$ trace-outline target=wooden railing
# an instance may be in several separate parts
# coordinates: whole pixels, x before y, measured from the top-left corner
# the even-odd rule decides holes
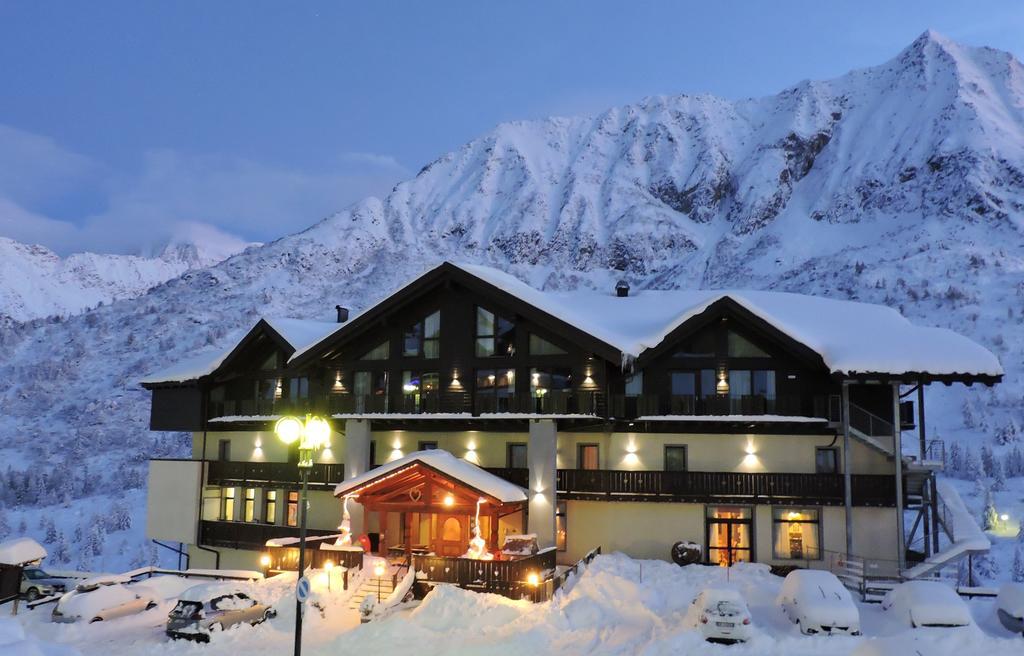
[[[298,538],[300,529],[296,527],[255,523],[203,520],[200,523],[199,544],[206,546],[240,549],[264,550],[267,540],[277,538]],[[336,534],[337,530],[315,529],[307,529],[307,535],[312,537]]]
[[[842,505],[844,501],[844,477],[840,474],[710,472],[597,470],[559,469],[556,478],[556,490],[559,498],[583,500],[648,501],[751,503],[777,504],[788,503],[812,503],[816,505]],[[895,482],[892,476],[859,474],[851,476],[853,503],[858,506],[895,506]],[[488,468],[491,473],[524,487],[528,487],[528,469]]]
[[[298,488],[301,484],[301,472],[296,463],[227,461],[208,461],[207,485],[232,485],[258,487]],[[344,465],[339,463],[316,463],[309,471],[309,484],[311,489],[332,489],[335,485],[344,480]]]
[[[485,561],[462,558],[421,555],[413,555],[413,566],[420,581],[427,583],[445,583],[476,591],[496,593],[515,599],[527,598],[535,601],[539,590],[543,589],[545,581],[552,578],[556,563],[556,550],[552,547],[531,556],[515,560]],[[537,585],[530,583],[530,574],[537,574]]]

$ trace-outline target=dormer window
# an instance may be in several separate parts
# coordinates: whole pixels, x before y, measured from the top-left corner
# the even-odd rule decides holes
[[[509,357],[515,354],[515,326],[513,322],[497,315],[479,306],[476,313],[476,333],[475,348],[477,357]]]
[[[746,338],[732,330],[731,329],[728,333],[728,356],[736,358],[767,358],[772,357],[768,353]]]
[[[413,325],[405,331],[403,341],[403,357],[422,357],[428,359],[435,359],[439,357],[440,317],[440,310]]]

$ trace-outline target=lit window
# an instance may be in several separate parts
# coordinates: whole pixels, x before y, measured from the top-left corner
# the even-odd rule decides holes
[[[482,369],[476,371],[476,395],[477,411],[486,413],[497,412],[509,412],[513,410],[514,385],[515,373],[513,369]]]
[[[298,525],[299,499],[299,493],[296,491],[289,491],[287,501],[287,515],[286,517],[287,525],[293,527]]]
[[[821,558],[820,510],[812,508],[773,508],[773,557],[777,559],[796,560],[816,560]]]
[[[567,551],[567,501],[558,501],[556,508],[556,547],[558,551]]]
[[[439,374],[435,372],[420,373],[411,371],[403,371],[403,378],[402,389],[405,402],[405,411],[412,412],[417,412],[436,409],[438,399],[437,395],[439,387]]]
[[[256,488],[246,488],[245,492],[243,510],[243,521],[247,522],[251,522],[255,521],[255,508]]]
[[[476,353],[477,357],[510,356],[514,355],[515,349],[515,328],[514,323],[478,306],[476,318]]]
[[[276,518],[277,490],[268,490],[270,489],[264,491],[264,522],[270,524],[275,524]]]
[[[225,521],[234,521],[235,517],[235,488],[223,488],[222,506],[221,519]]]

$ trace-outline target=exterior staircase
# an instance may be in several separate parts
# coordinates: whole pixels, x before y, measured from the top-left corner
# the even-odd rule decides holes
[[[367,596],[371,594],[377,596],[379,603],[390,595],[394,588],[392,574],[387,574],[379,579],[375,577],[369,576],[364,577],[360,585],[353,593],[349,600],[348,608],[358,610]]]

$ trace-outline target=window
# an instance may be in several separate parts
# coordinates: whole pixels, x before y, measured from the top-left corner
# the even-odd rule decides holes
[[[596,470],[600,468],[599,451],[599,445],[595,444],[579,444],[577,448],[577,468],[587,470]]]
[[[556,549],[559,551],[567,551],[567,502],[563,500],[556,503]]]
[[[307,377],[301,377],[299,378],[293,378],[289,380],[289,399],[309,399],[309,381]]]
[[[507,446],[507,467],[514,469],[524,469],[528,468],[527,452],[527,444],[523,443],[509,443]]]
[[[750,562],[752,558],[751,544],[752,522],[751,508],[745,507],[709,506],[706,510],[706,526],[709,564],[724,566],[729,566],[738,562]]]
[[[514,396],[514,389],[515,371],[511,369],[484,369],[476,371],[476,389],[478,412],[512,412],[512,400]]]
[[[684,445],[666,445],[664,448],[664,471],[687,471],[688,464],[687,459],[687,447]]]
[[[405,401],[405,410],[411,412],[418,412],[432,409],[436,404],[437,398],[436,394],[439,388],[439,375],[435,372],[420,373],[411,371],[404,371],[402,388]],[[428,405],[428,400],[436,403]]]
[[[270,524],[276,523],[276,518],[277,490],[271,490],[269,489],[264,491],[264,522]]]
[[[532,355],[559,355],[566,354],[565,350],[557,346],[551,342],[535,334],[529,334],[529,353]]]
[[[256,488],[246,488],[243,504],[243,521],[248,522],[255,522],[255,508]]]
[[[376,440],[371,440],[369,444],[369,455],[368,468],[372,469],[376,467],[377,460],[376,455]]]
[[[234,521],[235,517],[235,488],[223,488],[222,500],[221,519],[224,521]]]
[[[430,359],[439,358],[440,316],[440,311],[437,311],[418,322],[405,331],[403,339],[403,356],[410,357],[422,357]]]
[[[230,439],[220,439],[218,443],[218,461],[230,461],[231,449],[231,443]]]
[[[808,560],[816,560],[821,558],[820,510],[813,508],[778,508],[773,508],[773,557],[777,559]]]
[[[418,450],[422,451],[429,450],[434,450],[438,449],[438,441],[419,441],[418,446]]]
[[[257,400],[262,401],[272,401],[281,396],[281,387],[279,379],[273,378],[263,378],[255,381],[256,390],[255,391]]]
[[[387,403],[388,373],[384,371],[358,371],[353,373],[353,392],[355,399],[355,412],[383,412],[387,411]]]
[[[385,341],[370,350],[358,359],[362,360],[385,360],[389,358],[389,341]]]
[[[757,358],[767,358],[771,356],[762,349],[749,340],[735,332],[730,330],[727,337],[728,353],[728,357]]]
[[[816,447],[815,459],[816,473],[823,474],[835,474],[839,473],[839,466],[838,449],[833,447]]]
[[[295,491],[289,491],[287,494],[287,509],[286,521],[287,525],[293,527],[298,525],[299,499],[299,492]]]
[[[476,333],[475,348],[477,357],[512,356],[515,351],[515,328],[514,323],[478,306],[476,316]]]
[[[728,372],[729,393],[731,412],[738,414],[761,414],[773,412],[775,408],[776,393],[775,388],[775,370],[743,370],[733,369]]]
[[[259,368],[262,370],[273,370],[278,368],[278,357],[277,353],[273,353],[264,360],[261,364]]]
[[[717,375],[715,369],[702,369],[700,372],[700,394],[703,399],[713,399],[717,393]]]
[[[543,396],[552,391],[559,391],[572,389],[572,378],[571,369],[567,368],[532,368],[530,384],[531,396],[538,397]]]
[[[671,373],[671,392],[673,396],[696,396],[696,376],[694,372],[682,372],[676,371]]]
[[[673,354],[673,357],[682,358],[714,358],[718,350],[717,345],[716,333],[712,330],[705,330],[705,331],[693,337],[683,344],[681,348]]]
[[[628,397],[636,397],[642,395],[643,391],[643,372],[638,372],[626,379],[625,384],[625,395]]]

